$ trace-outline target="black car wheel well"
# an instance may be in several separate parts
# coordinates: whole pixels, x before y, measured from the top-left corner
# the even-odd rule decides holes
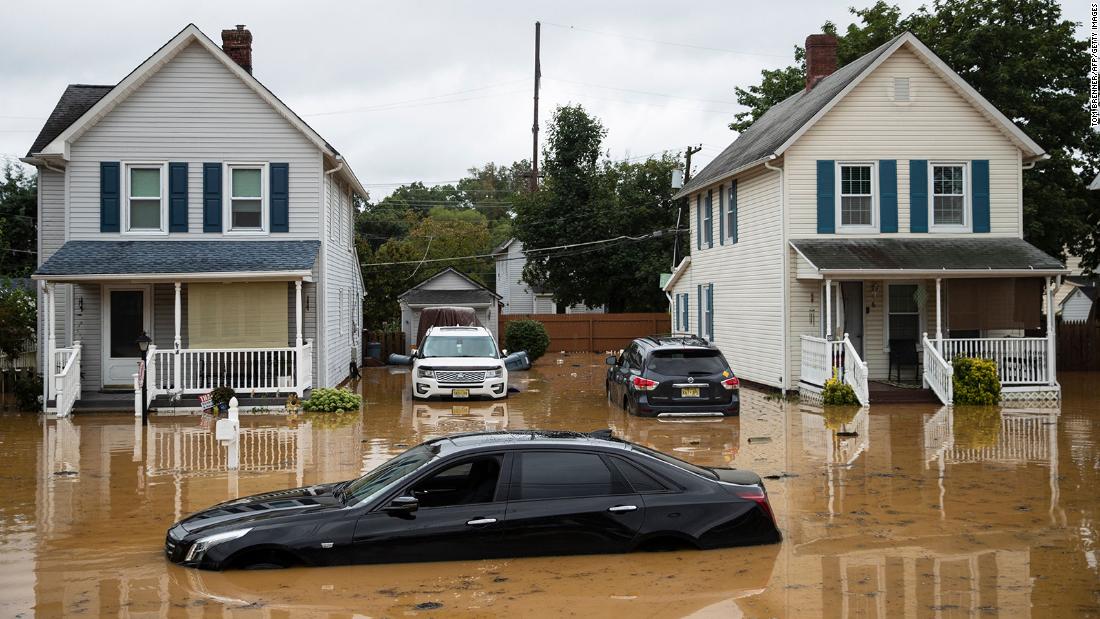
[[[682,533],[667,531],[648,535],[636,544],[636,550],[653,552],[658,551],[673,551],[695,549],[700,549],[699,544],[692,538]]]
[[[242,550],[231,556],[225,563],[227,569],[273,569],[291,567],[304,564],[302,560],[292,552],[286,549],[275,547],[265,547],[263,548],[250,548]]]

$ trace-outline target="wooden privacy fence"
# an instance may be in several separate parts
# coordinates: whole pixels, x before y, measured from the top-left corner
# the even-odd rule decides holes
[[[1057,369],[1061,371],[1100,370],[1100,319],[1086,322],[1065,322],[1057,325]]]
[[[671,329],[670,315],[666,313],[622,313],[618,314],[512,314],[500,316],[498,324],[502,347],[508,323],[517,320],[535,320],[544,324],[551,340],[548,351],[585,352],[602,352],[624,348],[635,338],[657,334],[669,333]]]
[[[362,345],[363,347],[362,355],[365,359],[367,355],[367,344],[371,342],[377,342],[381,344],[381,360],[384,362],[389,358],[390,354],[406,354],[405,343],[405,332],[394,332],[372,331],[363,329]]]

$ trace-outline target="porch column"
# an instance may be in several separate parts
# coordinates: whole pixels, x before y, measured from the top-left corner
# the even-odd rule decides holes
[[[1056,351],[1055,314],[1051,276],[1046,276],[1045,281],[1046,309],[1047,331],[1047,358],[1048,384],[1052,386],[1057,383],[1056,374]]]
[[[302,284],[302,280],[295,280],[296,308],[296,333],[295,346],[301,348],[303,344],[303,336],[302,332],[303,326]]]
[[[936,346],[938,351],[942,354],[942,340],[943,336],[942,331],[942,295],[941,290],[942,282],[942,278],[936,278],[936,338],[937,342]]]
[[[832,289],[832,283],[831,279],[825,279],[825,318],[826,327],[825,336],[827,340],[831,340],[833,332],[832,305],[832,297],[831,293]]]
[[[182,391],[182,384],[181,380],[182,376],[181,351],[182,344],[181,331],[181,282],[178,281],[174,283],[174,348],[173,371],[173,390]]]
[[[55,370],[54,359],[56,347],[56,339],[54,322],[55,314],[54,283],[45,282],[43,287],[44,293],[43,300],[46,307],[45,317],[46,345],[45,356],[43,368],[45,396],[43,402],[43,411],[47,410],[49,398],[55,394]]]

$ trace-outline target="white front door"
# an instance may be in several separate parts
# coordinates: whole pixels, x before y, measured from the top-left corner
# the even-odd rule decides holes
[[[149,286],[104,286],[102,293],[102,352],[102,388],[120,388],[125,389],[133,387],[133,374],[136,373],[141,354],[136,340],[143,332],[152,337],[152,294]]]

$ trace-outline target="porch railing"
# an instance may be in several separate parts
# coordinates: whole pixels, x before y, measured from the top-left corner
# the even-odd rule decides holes
[[[54,393],[52,394],[55,404],[52,410],[59,416],[68,416],[71,412],[75,401],[80,398],[81,388],[81,382],[80,378],[82,345],[79,341],[74,341],[72,347],[55,349],[49,369],[54,374],[53,387]]]
[[[942,403],[949,405],[953,403],[953,365],[943,357],[936,348],[935,340],[930,340],[925,332],[922,337],[922,345],[924,361],[924,379]]]
[[[207,393],[219,386],[228,386],[240,394],[277,393],[284,394],[295,392],[300,395],[312,386],[313,345],[309,339],[302,346],[262,348],[156,350],[150,345],[148,360],[149,399],[159,395],[191,395]]]
[[[842,381],[851,386],[861,404],[866,406],[869,402],[868,370],[866,363],[860,358],[846,333],[843,339],[832,341],[823,338],[805,335],[801,336],[801,364],[800,381],[822,388],[827,380],[835,375]]]
[[[1039,337],[1023,337],[1019,338],[945,338],[940,341],[943,360],[950,361],[956,357],[974,357],[992,360],[996,362],[1001,383],[1005,386],[1024,385],[1047,385],[1052,383],[1049,368],[1049,344],[1047,338]]]

